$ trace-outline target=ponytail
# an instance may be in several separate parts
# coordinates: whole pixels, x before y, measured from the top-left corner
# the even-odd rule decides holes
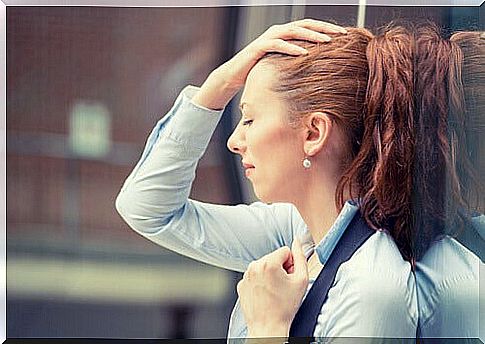
[[[485,166],[481,165],[485,147],[485,142],[483,139],[485,124],[485,32],[457,32],[451,36],[450,40],[452,45],[461,50],[463,54],[462,60],[460,66],[464,100],[462,111],[454,110],[454,113],[462,114],[464,138],[459,142],[463,148],[463,153],[457,156],[457,161],[462,170],[459,176],[462,187],[462,196],[470,208],[478,212],[485,212],[485,207],[483,195],[484,189],[483,183],[479,176],[484,176],[483,169]],[[477,171],[481,168],[481,172]]]
[[[341,206],[344,201],[344,190],[348,189],[352,198],[359,200],[362,215],[370,226],[377,230],[385,229],[391,234],[404,258],[412,262],[419,260],[434,241],[445,235],[458,236],[470,219],[473,208],[470,195],[476,190],[477,208],[483,189],[472,163],[477,160],[476,150],[468,149],[473,138],[479,140],[483,126],[483,119],[479,112],[483,110],[483,97],[480,91],[470,87],[466,93],[463,80],[475,86],[482,87],[485,76],[483,62],[483,44],[480,56],[475,42],[475,49],[465,58],[457,42],[467,42],[470,48],[470,38],[463,34],[448,40],[441,38],[435,27],[419,27],[414,36],[401,27],[391,28],[385,33],[370,40],[367,47],[367,58],[369,70],[363,123],[364,131],[360,139],[362,143],[358,152],[337,186],[337,200]],[[466,105],[470,103],[480,110],[474,111]],[[472,65],[478,72],[470,74]],[[462,76],[464,65],[466,77]],[[473,78],[478,85],[472,84]]]
[[[463,116],[464,101],[462,79],[462,55],[455,43],[446,42],[430,32],[420,31],[417,38],[401,27],[394,27],[377,36],[362,28],[348,28],[347,35],[335,35],[330,42],[323,44],[301,41],[295,42],[309,51],[308,55],[295,57],[282,54],[268,54],[263,58],[277,67],[278,81],[272,89],[283,95],[289,106],[289,123],[297,123],[308,114],[319,111],[327,112],[342,129],[347,142],[341,157],[342,175],[337,185],[335,196],[336,209],[340,210],[349,197],[359,203],[361,214],[372,229],[389,231],[406,261],[418,260],[436,237],[449,233],[443,228],[456,228],[454,219],[459,211],[467,208],[462,195],[467,185],[465,177],[470,169],[466,151],[461,142],[470,138],[469,133],[464,129],[469,120]]]
[[[361,148],[337,186],[337,196],[342,201],[344,190],[348,187],[352,198],[359,200],[362,215],[370,226],[377,230],[386,230],[390,232],[405,259],[411,260],[413,256],[411,241],[412,210],[411,205],[413,161],[414,157],[414,123],[413,112],[414,108],[413,61],[413,41],[408,31],[401,27],[393,27],[382,35],[374,37],[369,43],[366,50],[369,72],[363,118],[364,129]],[[356,195],[352,194],[354,189],[358,190]]]
[[[433,241],[444,235],[458,236],[469,219],[471,207],[468,195],[473,187],[476,191],[479,182],[471,162],[467,144],[465,99],[462,78],[463,52],[455,42],[443,39],[436,28],[426,27],[418,29],[416,41],[415,87],[416,155],[414,175],[413,199],[414,227],[416,229],[413,244],[415,253],[418,258],[424,254]]]

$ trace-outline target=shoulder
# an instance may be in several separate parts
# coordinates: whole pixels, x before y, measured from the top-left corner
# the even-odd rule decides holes
[[[351,259],[341,265],[337,273],[335,281],[329,292],[328,304],[323,307],[335,308],[330,323],[335,325],[328,327],[325,335],[336,336],[411,337],[415,335],[415,331],[417,324],[417,310],[414,277],[409,263],[404,261],[392,238],[384,232],[376,232],[355,252]],[[322,313],[332,311],[322,309]]]
[[[471,251],[455,239],[451,237],[447,236],[433,243],[423,257],[417,264],[417,273],[422,274],[430,271],[436,271],[441,278],[447,278],[453,276],[474,276],[478,279],[478,274],[480,263],[480,259]]]
[[[417,262],[416,271],[417,290],[420,307],[420,321],[424,332],[430,335],[442,335],[475,336],[478,332],[478,325],[480,297],[479,282],[479,271],[483,265],[479,258],[456,240],[447,236],[436,242],[431,246],[421,260]]]
[[[358,288],[361,295],[363,303],[371,304],[375,307],[382,307],[383,311],[389,307],[394,307],[398,304],[405,306],[412,302],[414,286],[414,277],[412,272],[410,263],[404,260],[397,246],[391,236],[384,232],[375,232],[354,254],[349,261],[342,264],[337,274],[338,278],[354,285]]]
[[[357,279],[363,282],[368,280],[381,281],[385,284],[388,283],[398,283],[401,285],[406,282],[412,274],[410,263],[404,260],[397,246],[391,236],[385,232],[376,231],[354,254],[349,261],[342,264],[339,272],[342,278],[352,278]]]
[[[351,259],[342,265],[338,273],[340,279],[346,283],[358,296],[358,304],[362,312],[367,315],[368,326],[375,326],[374,321],[393,329],[397,322],[412,324],[417,321],[417,313],[414,276],[412,272],[410,263],[404,260],[397,246],[391,236],[385,232],[376,231],[355,253]]]

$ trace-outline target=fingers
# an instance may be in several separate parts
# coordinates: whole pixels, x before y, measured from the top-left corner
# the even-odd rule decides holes
[[[219,89],[220,85],[224,85],[223,89],[229,90],[219,101],[204,101],[211,104],[210,108],[219,108],[227,103],[244,84],[248,74],[255,64],[267,53],[273,52],[293,56],[299,56],[309,54],[307,50],[293,43],[287,42],[287,40],[296,40],[320,43],[327,42],[332,38],[328,34],[346,33],[345,29],[339,26],[329,23],[312,19],[304,19],[299,21],[278,25],[274,25],[268,29],[261,35],[249,44],[232,58],[217,69],[218,73],[211,73],[212,78],[208,84],[204,83],[202,95],[217,93],[215,90]],[[198,93],[200,102],[202,98]]]
[[[297,39],[323,43],[325,42],[329,42],[332,38],[326,34],[309,29],[304,27],[300,27],[295,25],[289,30],[292,34],[291,38],[295,38]]]
[[[275,271],[280,270],[286,266],[293,266],[293,260],[291,251],[288,246],[284,246],[261,258],[255,261],[250,262],[246,270],[243,275],[243,279],[250,281],[254,277],[265,273],[269,271]]]
[[[250,263],[243,275],[243,280],[249,282],[254,279],[257,280],[264,277],[276,276],[281,273],[292,274],[298,281],[307,282],[308,280],[308,264],[299,240],[296,237],[292,244],[292,249],[286,246],[282,247],[267,255],[257,260]]]
[[[243,289],[244,289],[244,279],[241,279],[237,284],[236,288],[238,295],[239,296],[241,297]]]
[[[290,274],[294,273],[294,262],[293,255],[292,253],[289,257],[289,258],[283,265],[283,269],[288,273],[286,274]]]
[[[330,41],[331,39],[329,36],[323,33],[307,28],[296,25],[293,23],[289,23],[284,25],[277,25],[273,26],[268,30],[269,34],[272,38],[285,39],[305,40],[313,42],[322,43]]]
[[[321,21],[308,18],[300,20],[299,20],[292,23],[299,26],[304,27],[308,29],[326,33],[340,33],[344,34],[348,32],[346,29],[340,26],[330,23],[322,21]]]
[[[292,255],[290,249],[288,246],[284,246],[267,255],[267,260],[270,262],[275,264],[279,266],[283,266],[283,265],[289,258],[290,260]]]
[[[258,261],[253,261],[251,262],[250,262],[246,270],[243,275],[243,279],[246,280],[250,280],[252,275],[254,275],[258,269],[257,264],[258,266]]]
[[[268,40],[263,42],[261,47],[263,51],[268,52],[276,52],[295,56],[308,54],[307,50],[294,44],[287,42],[282,39],[274,39],[272,40]]]
[[[261,42],[260,51],[269,52],[276,52],[296,56],[309,53],[303,48],[288,42],[285,40],[300,40],[318,43],[330,42],[331,38],[327,33],[345,33],[347,32],[345,28],[326,22],[310,19],[302,20],[280,25],[274,25],[267,30],[261,37],[260,42]]]
[[[294,268],[295,274],[299,275],[299,276],[308,278],[308,264],[302,248],[301,243],[298,238],[295,238],[292,244],[292,251],[294,264]]]
[[[219,67],[216,73],[212,73],[199,92],[197,101],[202,105],[207,104],[209,108],[222,108],[235,94],[244,84],[248,74],[255,64],[268,52],[273,52],[280,53],[292,56],[299,56],[308,54],[307,50],[295,44],[290,43],[285,40],[301,40],[319,43],[327,42],[332,38],[327,34],[347,33],[343,27],[329,23],[312,19],[304,19],[297,21],[280,25],[274,25],[240,51],[232,58]],[[221,88],[226,91],[217,96]]]

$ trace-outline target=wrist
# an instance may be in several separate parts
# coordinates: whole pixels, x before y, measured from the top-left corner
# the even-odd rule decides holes
[[[228,81],[224,77],[224,72],[216,68],[209,76],[192,99],[193,102],[208,109],[217,110],[222,110],[229,102],[239,90],[242,86],[235,85]]]

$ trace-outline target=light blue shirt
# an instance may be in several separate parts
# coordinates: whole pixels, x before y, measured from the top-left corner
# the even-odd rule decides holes
[[[479,332],[483,332],[485,323],[482,318],[482,327],[480,331],[480,306],[485,304],[484,294],[480,290],[479,271],[485,272],[484,265],[478,257],[457,241],[449,237],[445,237],[432,245],[425,255],[416,265],[416,277],[420,328],[422,337],[439,338],[479,338],[484,339],[484,332],[481,337]],[[475,222],[481,221],[476,217]]]
[[[249,263],[283,246],[290,246],[295,236],[300,238],[307,259],[316,250],[320,261],[324,265],[358,208],[347,202],[330,230],[316,246],[307,227],[295,206],[288,203],[267,204],[260,202],[232,206],[206,203],[189,198],[197,164],[204,152],[223,112],[210,110],[195,104],[190,100],[197,90],[195,86],[187,86],[180,94],[171,110],[157,124],[149,136],[142,156],[125,182],[116,200],[116,209],[132,229],[148,239],[164,247],[189,257],[218,267],[241,272],[245,271]],[[418,288],[409,263],[404,261],[396,245],[387,232],[376,232],[357,250],[350,260],[341,265],[320,313],[314,333],[314,337],[384,337],[415,338],[418,321],[418,293],[426,297],[427,286],[437,279],[433,276]],[[232,312],[227,337],[246,337],[247,329],[238,299]],[[420,265],[425,274],[427,265],[434,269],[433,260]],[[310,279],[307,293],[315,281]],[[429,309],[440,307],[429,303]]]

